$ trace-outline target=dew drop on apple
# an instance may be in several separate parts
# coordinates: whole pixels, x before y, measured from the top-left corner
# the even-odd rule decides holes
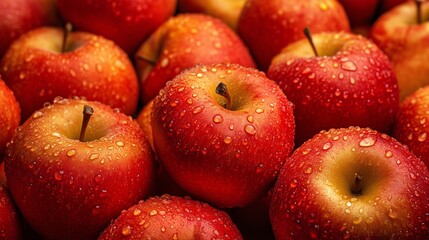
[[[213,116],[213,122],[216,123],[222,123],[223,121],[223,117],[221,115],[217,114]]]
[[[397,219],[399,215],[397,215],[399,214],[392,209],[389,209],[388,214],[389,217],[393,219]]]
[[[374,145],[376,143],[376,139],[375,139],[371,137],[367,137],[363,139],[359,142],[359,146],[364,147],[370,147]]]
[[[69,157],[71,157],[75,155],[76,155],[77,151],[74,149],[70,149],[72,150],[67,151],[66,155]]]
[[[97,176],[96,174],[94,178],[95,182],[99,183],[102,179],[102,175],[101,174],[97,174]]]
[[[331,148],[332,147],[332,143],[330,142],[328,142],[324,144],[322,148],[323,150],[327,150]]]
[[[393,156],[393,152],[389,150],[386,150],[385,153],[385,157],[387,158],[391,158]]]
[[[223,140],[225,144],[230,144],[232,142],[232,138],[230,136],[226,136]]]
[[[149,213],[150,216],[154,216],[158,214],[157,210],[151,210]]]
[[[98,158],[99,156],[99,154],[97,153],[93,153],[95,154],[91,154],[89,159],[92,160],[94,160]]]
[[[299,180],[293,179],[291,183],[290,182],[290,187],[293,188],[297,187],[298,181]]]
[[[129,225],[125,225],[122,229],[121,233],[122,233],[123,236],[130,236],[132,232],[132,227]]]
[[[193,113],[196,114],[201,113],[203,111],[203,107],[202,106],[198,106],[193,109]]]
[[[123,143],[125,142],[120,141],[116,142],[116,145],[120,147],[122,147],[126,144]]]
[[[311,174],[312,172],[312,167],[307,167],[304,171],[305,174]]]
[[[418,138],[419,143],[420,142],[424,142],[427,138],[427,133],[426,132],[421,134],[420,134]]]
[[[246,133],[251,134],[249,135],[254,135],[256,134],[256,130],[254,126],[250,124],[246,124],[244,129]]]
[[[59,181],[62,180],[64,172],[62,171],[58,171],[54,173],[54,176],[55,180]]]
[[[133,211],[133,215],[136,216],[140,215],[141,214],[141,210],[137,208]]]
[[[416,175],[414,173],[410,172],[409,176],[410,174],[410,178],[411,178],[415,180],[416,179]]]
[[[347,62],[343,62],[341,65],[341,68],[348,71],[356,71],[357,69],[356,65],[353,62],[349,61],[345,61]]]

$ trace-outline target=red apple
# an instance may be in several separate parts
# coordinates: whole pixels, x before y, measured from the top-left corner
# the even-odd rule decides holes
[[[11,43],[21,35],[32,29],[46,25],[56,25],[60,23],[56,13],[56,8],[54,0],[0,0],[0,14],[1,18],[0,25],[0,59],[9,47]]]
[[[426,57],[429,53],[428,41],[429,37],[429,23],[427,20],[429,17],[429,4],[422,4],[421,9],[422,22],[417,24],[417,8],[415,2],[407,2],[387,12],[378,18],[372,27],[370,34],[372,39],[389,58],[395,71],[399,83],[401,102],[406,97],[421,87],[429,84],[429,65]]]
[[[282,169],[275,186],[270,207],[270,215],[276,239],[420,239],[426,239],[429,235],[429,171],[422,161],[409,152],[406,148],[394,139],[388,136],[366,128],[351,127],[346,129],[333,129],[321,132],[298,148],[286,162]]]
[[[0,73],[6,83],[14,93],[21,107],[23,120],[27,119],[33,112],[42,107],[45,102],[51,102],[55,97],[60,96],[65,98],[74,96],[85,97],[89,100],[99,101],[130,115],[136,111],[138,100],[138,80],[132,64],[125,53],[111,41],[93,34],[82,32],[71,32],[68,37],[64,39],[64,30],[57,28],[46,28],[32,30],[14,42],[0,63]],[[66,39],[65,44],[62,43]]]
[[[365,25],[370,25],[375,17],[378,4],[380,0],[358,0],[360,1],[352,0],[338,0],[342,4],[350,22],[351,28],[358,27]]]
[[[393,136],[402,143],[408,146],[410,150],[426,164],[426,166],[429,166],[429,98],[429,85],[418,90],[403,101],[395,122]]]
[[[410,1],[414,1],[412,0],[379,0],[382,2],[381,9],[381,13],[383,13],[390,10],[391,9],[405,2]]]
[[[172,18],[164,24],[148,39],[144,42],[136,54],[137,58],[137,70],[140,75],[141,81],[141,93],[142,101],[146,103],[155,97],[164,86],[166,82],[171,80],[183,70],[199,64],[230,63],[234,63],[249,67],[255,67],[254,63],[246,47],[234,31],[221,21],[206,15],[200,14],[183,14]]]
[[[13,93],[3,81],[0,77],[0,130],[1,128],[0,135],[0,164],[3,160],[6,146],[7,142],[11,139],[14,133],[16,128],[20,125],[20,107]]]
[[[265,74],[254,69],[232,64],[217,64],[208,66],[197,66],[187,70],[174,78],[159,94],[154,101],[151,120],[154,144],[158,158],[168,173],[178,185],[194,196],[221,207],[245,206],[265,194],[275,179],[282,164],[293,148],[294,130],[294,122],[292,106],[277,84],[267,78]]]
[[[244,41],[249,47],[254,57],[257,64],[263,71],[267,70],[271,62],[272,58],[280,52],[282,48],[291,43],[303,38],[302,31],[305,27],[311,28],[314,33],[324,32],[328,31],[332,32],[345,31],[350,31],[350,28],[347,16],[341,4],[335,0],[310,0],[306,1],[286,0],[273,0],[269,1],[263,0],[249,0],[245,5],[241,14],[238,25],[238,32]]]
[[[104,1],[82,0],[56,0],[60,13],[66,21],[72,23],[78,30],[90,32],[104,37],[113,41],[131,55],[135,52],[140,44],[165,21],[174,14],[176,7],[176,0],[114,0]]]
[[[109,221],[118,215],[122,210],[131,206],[148,195],[153,176],[153,160],[150,147],[141,129],[130,117],[113,110],[108,106],[98,102],[79,100],[57,99],[54,104],[37,111],[19,128],[8,146],[5,167],[6,176],[11,193],[23,215],[30,225],[46,239],[94,239],[108,225]],[[93,114],[88,123],[88,112],[82,118],[82,110],[86,104],[93,108]]]
[[[288,98],[295,105],[294,112],[296,123],[296,145],[298,146],[318,132],[332,128],[354,126],[369,127],[382,132],[390,132],[394,119],[399,108],[399,93],[396,78],[388,59],[374,44],[364,37],[347,33],[322,33],[313,35],[313,41],[319,56],[316,56],[307,40],[300,40],[288,46],[278,55],[273,60],[267,74],[269,78],[278,83]]]
[[[167,195],[159,197],[152,197],[145,201],[141,201],[122,213],[100,236],[99,240],[121,239],[125,238],[132,239],[238,239],[243,239],[237,228],[226,213],[214,208],[207,204],[195,200]]]
[[[153,100],[152,100],[144,106],[143,107],[138,115],[136,119],[137,124],[138,124],[145,134],[152,148],[154,150],[152,133],[151,122],[151,116],[153,104]]]
[[[0,239],[22,239],[23,237],[22,224],[15,206],[12,200],[6,187],[0,182]]]
[[[178,6],[179,12],[187,12],[204,13],[220,19],[227,23],[231,28],[236,29],[238,20],[242,9],[246,1],[247,0],[185,0],[178,0]]]

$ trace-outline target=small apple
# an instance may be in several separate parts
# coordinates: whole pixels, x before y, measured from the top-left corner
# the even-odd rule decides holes
[[[292,106],[277,84],[270,80],[262,72],[234,64],[216,64],[205,66],[201,65],[186,70],[169,82],[156,98],[153,104],[151,124],[153,133],[153,141],[158,158],[171,178],[183,189],[198,198],[221,207],[243,206],[252,202],[266,193],[275,179],[280,168],[293,149],[294,131],[294,122]]]
[[[202,14],[182,14],[170,19],[165,23],[153,34],[144,42],[136,54],[137,62],[137,72],[139,73],[141,81],[141,95],[143,103],[146,103],[154,98],[165,85],[167,81],[171,80],[177,75],[185,69],[199,64],[234,63],[249,67],[254,67],[255,65],[251,56],[246,47],[234,31],[230,29],[227,25],[218,19]]]
[[[422,239],[426,239],[429,235],[429,171],[422,161],[416,157],[397,141],[389,136],[367,128],[350,127],[341,129],[333,129],[321,132],[295,150],[291,157],[286,160],[275,186],[270,207],[270,216],[276,239]]]
[[[396,139],[409,147],[410,151],[414,153],[418,157],[429,167],[429,85],[418,90],[406,98],[402,103],[396,119],[393,134]]]
[[[220,19],[227,23],[231,28],[236,29],[238,20],[242,9],[247,0],[185,0],[178,0],[178,6],[179,12],[186,13],[184,12],[204,13]]]
[[[21,107],[23,120],[27,119],[33,112],[41,108],[45,102],[51,102],[55,97],[60,96],[66,98],[77,96],[104,103],[114,108],[118,108],[127,115],[131,115],[136,111],[138,100],[138,80],[134,68],[127,55],[116,45],[111,41],[99,36],[90,33],[80,32],[71,32],[67,35],[65,31],[59,28],[43,27],[31,31],[25,34],[13,43],[0,63],[0,73],[6,83],[14,93]]]
[[[404,3],[385,13],[374,23],[369,34],[374,42],[388,56],[395,71],[399,84],[401,101],[421,87],[429,84],[429,67],[426,57],[429,53],[429,45],[427,40],[429,36],[429,4],[423,3],[417,0],[417,4],[411,1]]]
[[[123,49],[130,55],[133,55],[141,43],[164,22],[173,15],[176,9],[176,0],[114,0],[104,1],[82,0],[56,0],[59,11],[64,19],[74,25],[77,30],[89,32],[102,36],[113,41]]]
[[[5,171],[11,194],[22,214],[32,227],[46,239],[94,239],[108,225],[109,221],[118,215],[122,210],[131,206],[148,195],[154,174],[152,152],[143,132],[131,118],[102,103],[75,99],[57,99],[53,104],[37,111],[19,127],[7,148],[7,155],[5,159]]]
[[[108,228],[106,228],[98,239],[100,240],[121,239],[125,238],[132,239],[238,239],[243,239],[239,231],[226,213],[207,204],[186,197],[184,198],[167,195],[163,195],[160,197],[152,197],[145,201],[141,201],[137,204],[122,212],[120,216],[116,218]]]
[[[6,187],[0,182],[0,239],[22,239],[23,237],[22,224],[16,208],[12,200]]]
[[[28,31],[41,26],[52,25],[57,25],[61,22],[58,17],[54,0],[0,0],[0,14],[1,18],[0,25],[0,60],[12,42]]]
[[[13,93],[4,82],[0,76],[0,127],[1,131],[0,132],[0,163],[4,162],[3,161],[4,155],[7,142],[11,139],[14,133],[16,128],[20,125],[20,107]]]
[[[325,33],[315,34],[311,40],[314,46],[304,39],[291,44],[282,50],[273,60],[268,71],[267,76],[279,84],[285,94],[294,105],[294,114],[296,122],[296,130],[295,143],[297,147],[320,131],[335,128],[353,126],[369,127],[382,132],[390,132],[397,112],[399,108],[399,93],[397,80],[387,57],[369,40],[361,36],[343,32],[341,33]]]
[[[309,0],[305,1],[287,0],[273,0],[269,1],[263,0],[248,0],[242,11],[238,24],[238,33],[250,49],[258,66],[261,70],[266,71],[271,63],[272,58],[276,55],[287,45],[300,39],[304,38],[301,31],[306,27],[311,28],[314,33],[327,32],[350,31],[349,21],[343,8],[337,0]]]

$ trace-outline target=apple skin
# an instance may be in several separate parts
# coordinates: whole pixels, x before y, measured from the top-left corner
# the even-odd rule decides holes
[[[148,195],[154,176],[152,152],[144,134],[137,124],[129,117],[101,103],[81,100],[57,99],[53,104],[35,112],[17,131],[7,148],[7,155],[5,159],[5,171],[10,191],[18,207],[31,226],[46,239],[94,239],[122,210],[131,206]],[[84,141],[78,141],[82,122],[82,111],[84,104],[92,106],[95,111],[89,122]]]
[[[22,111],[22,120],[26,119],[35,111],[43,107],[44,102],[52,102],[55,97],[60,96],[66,98],[77,96],[104,103],[114,108],[118,108],[127,115],[132,115],[136,110],[138,102],[138,79],[132,64],[127,55],[116,45],[111,41],[93,34],[82,32],[71,32],[68,38],[66,52],[60,53],[63,39],[63,30],[59,28],[44,27],[30,31],[14,42],[0,63],[0,73],[6,83],[15,94]]]
[[[171,80],[183,70],[199,64],[232,63],[239,64],[248,67],[255,67],[253,60],[247,48],[235,32],[220,20],[203,14],[180,14],[166,22],[153,34],[145,41],[135,55],[155,63],[154,65],[137,59],[137,72],[139,73],[141,84],[141,95],[143,103],[146,103],[155,97],[165,85],[167,81]]]
[[[205,203],[190,199],[189,197],[181,197],[165,195],[150,198],[145,201],[141,201],[127,210],[121,213],[101,235],[98,240],[122,239],[125,237],[129,239],[238,239],[243,239],[239,231],[226,213],[211,206]]]
[[[288,98],[295,106],[294,111],[296,126],[295,144],[298,146],[322,130],[334,128],[353,126],[369,127],[382,132],[389,133],[393,125],[394,119],[399,109],[399,93],[397,80],[388,59],[374,44],[364,37],[347,33],[322,33],[313,35],[313,40],[319,53],[319,57],[315,57],[310,45],[306,39],[298,41],[288,46],[274,58],[267,73],[268,77],[278,83]]]
[[[332,129],[318,134],[298,148],[294,152],[283,167],[275,186],[270,207],[270,216],[276,239],[342,239],[346,238],[357,239],[426,239],[429,234],[429,171],[422,161],[416,157],[397,141],[387,135],[365,128],[350,127],[346,129]],[[354,195],[351,190],[353,185],[356,171],[362,175],[361,195]]]
[[[381,13],[382,13],[386,12],[395,7],[403,3],[413,1],[415,0],[381,0],[382,3],[381,8]]]
[[[22,225],[16,208],[14,204],[6,187],[0,182],[0,239],[23,239]]]
[[[273,183],[282,164],[293,148],[294,132],[294,122],[292,106],[277,84],[267,78],[263,72],[233,64],[217,64],[208,66],[197,66],[187,70],[173,78],[154,100],[151,120],[154,144],[158,158],[168,173],[177,184],[191,195],[220,207],[245,206],[265,194]],[[233,102],[229,109],[223,107],[227,100],[214,92],[221,81],[226,85]]]
[[[245,4],[246,0],[178,0],[178,10],[183,13],[188,12],[200,13],[204,13],[220,19],[229,25],[232,29],[236,29],[238,21],[241,11]]]
[[[8,87],[0,77],[0,130],[1,128],[0,135],[0,163],[2,163],[5,155],[5,149],[7,144],[12,137],[14,133],[16,128],[19,126],[21,117],[20,112],[20,107],[13,93]]]
[[[42,26],[49,25],[57,25],[61,22],[58,17],[54,0],[0,0],[0,16],[2,16],[2,20],[0,22],[0,60],[12,42],[17,39],[21,35],[32,29]]]
[[[263,0],[248,0],[242,11],[238,24],[237,31],[250,50],[258,66],[261,70],[266,71],[271,63],[272,58],[280,52],[282,48],[289,44],[305,37],[302,32],[305,27],[309,27],[313,33],[327,32],[350,31],[349,21],[345,12],[340,3],[335,0],[310,0],[306,1],[284,0],[273,0],[269,1]]]
[[[152,100],[144,106],[143,107],[137,116],[137,118],[135,119],[137,123],[143,131],[149,142],[152,149],[154,149],[152,133],[151,122],[151,116],[153,104],[153,100]]]
[[[60,12],[65,21],[72,23],[76,30],[90,32],[102,36],[108,39],[112,40],[130,55],[134,53],[142,42],[164,22],[173,15],[176,9],[176,0],[112,0],[104,1],[82,0],[56,0]]]
[[[399,141],[409,147],[410,151],[414,153],[418,157],[429,167],[429,140],[428,136],[429,132],[429,86],[421,88],[406,98],[401,104],[400,110],[397,115],[393,132],[393,136]]]
[[[354,0],[338,0],[342,4],[350,22],[351,28],[359,27],[365,25],[370,25],[375,17],[378,4],[380,0],[362,0],[358,1]]]
[[[422,3],[421,11],[424,23],[417,25],[416,14],[417,16],[415,2],[408,2],[400,5],[381,15],[373,25],[369,34],[374,43],[388,56],[395,71],[399,83],[401,102],[406,97],[421,87],[429,84],[429,66],[425,57],[422,57],[429,54],[428,42],[429,36],[429,22],[427,21],[429,13],[429,4]]]

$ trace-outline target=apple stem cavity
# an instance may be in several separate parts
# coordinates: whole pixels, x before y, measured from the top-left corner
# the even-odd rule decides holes
[[[154,66],[156,63],[156,61],[152,60],[140,55],[136,55],[136,59],[140,61],[144,62],[152,66]]]
[[[303,32],[304,32],[305,35],[311,46],[314,53],[316,57],[319,56],[313,40],[311,32],[309,28],[307,27],[305,27]]]
[[[354,195],[360,195],[362,191],[362,185],[361,187],[362,179],[363,178],[361,174],[356,172],[355,175],[354,184],[352,190],[351,190]]]
[[[82,142],[84,141],[86,129],[87,127],[91,116],[93,115],[94,111],[92,107],[87,105],[84,105],[83,110],[83,119],[81,129],[80,136],[79,140]]]
[[[224,107],[227,109],[231,109],[232,105],[232,100],[227,88],[226,84],[225,84],[222,82],[220,82],[216,88],[216,93],[226,98],[227,102]]]
[[[422,23],[421,8],[423,1],[424,0],[415,0],[416,5],[417,9],[417,24],[421,24]]]
[[[71,33],[73,28],[71,23],[66,23],[64,30],[63,37],[63,39],[61,51],[62,53],[66,52],[67,41],[69,37],[70,33]]]

